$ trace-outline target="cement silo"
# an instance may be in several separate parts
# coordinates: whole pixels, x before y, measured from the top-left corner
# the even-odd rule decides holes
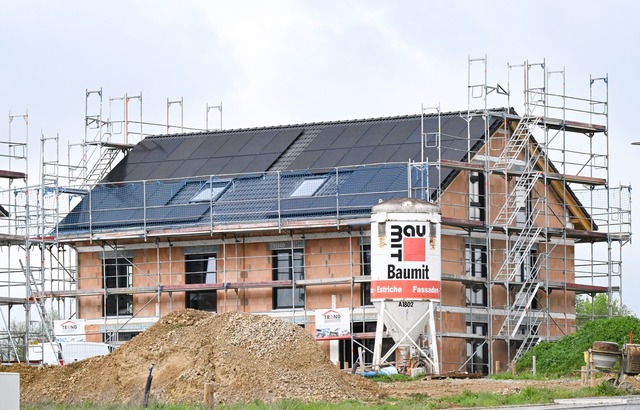
[[[372,208],[371,231],[371,299],[378,312],[378,318],[374,356],[374,369],[379,369],[381,363],[397,349],[400,353],[400,362],[409,363],[412,349],[420,360],[425,360],[432,373],[439,373],[438,351],[436,345],[434,311],[441,294],[441,222],[439,208],[432,203],[413,198],[402,198],[382,202]],[[384,325],[396,344],[384,357],[380,357]],[[428,342],[428,349],[416,342],[423,334]]]

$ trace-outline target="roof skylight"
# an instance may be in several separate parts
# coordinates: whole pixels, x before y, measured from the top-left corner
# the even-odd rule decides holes
[[[306,197],[315,195],[318,190],[324,183],[328,178],[324,176],[320,177],[308,178],[302,181],[298,187],[290,194],[290,197]]]
[[[199,192],[191,198],[190,202],[208,202],[216,200],[226,189],[230,182],[226,182],[220,183],[213,183],[212,187],[210,183],[205,184],[204,188]]]

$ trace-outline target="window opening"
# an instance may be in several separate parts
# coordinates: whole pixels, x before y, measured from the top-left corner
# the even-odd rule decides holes
[[[361,275],[366,276],[366,275],[371,276],[371,248],[370,244],[362,244],[361,247]],[[361,303],[363,306],[368,305],[372,305],[371,296],[371,282],[361,282]]]
[[[103,259],[104,266],[103,270],[105,278],[105,285],[107,289],[126,288],[132,288],[133,284],[133,266],[130,260],[126,258]],[[106,316],[120,316],[133,314],[133,294],[108,294],[106,300],[105,310]]]
[[[465,248],[465,262],[466,276],[474,278],[487,278],[486,250],[485,246],[471,244],[467,244]],[[487,289],[486,284],[480,283],[472,283],[466,285],[466,306],[480,306],[484,307],[488,306]]]
[[[475,171],[469,173],[469,219],[473,220],[484,221],[485,217],[485,197],[484,174],[480,172]]]
[[[185,284],[212,284],[217,282],[217,270],[216,263],[217,259],[215,254],[190,254],[185,256]],[[209,290],[191,291],[186,292],[185,299],[186,308],[215,312],[217,307],[217,294],[216,290],[207,289]]]
[[[467,366],[467,372],[472,373],[488,374],[489,367],[488,366],[488,345],[485,340],[475,339],[467,339],[466,343],[467,359],[468,359]],[[487,323],[481,323],[467,322],[466,325],[468,334],[473,334],[479,336],[486,336],[487,332]]]
[[[531,215],[532,211],[532,191],[527,196],[527,187],[517,183],[522,179],[527,177],[522,176],[517,178],[515,183],[516,185],[514,189],[516,197],[516,224],[518,227],[522,227],[527,223],[527,218]]]
[[[302,249],[287,249],[283,250],[277,250],[273,252],[273,280],[300,280],[304,279],[304,254]],[[297,308],[305,306],[305,289],[302,287],[296,287],[294,296],[292,286],[273,288],[273,309]]]
[[[537,253],[535,250],[531,250],[528,256],[524,256],[523,261],[520,267],[519,273],[515,276],[516,282],[526,282],[532,280],[536,278],[538,273],[536,268],[537,258]],[[524,255],[522,251],[517,254],[521,257]]]
[[[103,333],[103,343],[112,343],[116,342],[119,343],[123,343],[131,340],[142,332],[136,331],[122,331],[118,332],[111,332]]]

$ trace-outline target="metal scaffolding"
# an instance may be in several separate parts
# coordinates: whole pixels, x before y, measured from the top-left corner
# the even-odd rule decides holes
[[[39,178],[29,178],[29,113],[18,115],[10,113],[7,139],[0,141],[0,250],[4,254],[0,272],[0,359],[4,362],[37,360],[43,358],[29,357],[29,346],[36,343],[52,343],[53,319],[71,319],[77,316],[76,297],[66,295],[78,291],[77,253],[72,245],[58,241],[58,224],[134,145],[151,132],[145,133],[144,127],[156,130],[164,129],[165,124],[142,122],[142,95],[109,98],[109,114],[103,115],[103,90],[85,90],[85,128],[83,141],[78,144],[69,143],[67,147],[67,163],[61,162],[59,134],[52,138],[41,133],[39,148],[40,153]],[[131,101],[139,104],[132,110]],[[194,132],[202,129],[189,128]]]
[[[189,293],[214,292],[220,311],[237,310],[265,313],[305,325],[311,323],[311,307],[292,305],[291,309],[251,309],[252,297],[278,287],[330,293],[334,300],[347,295],[354,335],[344,346],[339,360],[353,361],[356,346],[366,347],[374,335],[375,309],[365,300],[370,280],[367,250],[370,245],[366,218],[341,215],[339,190],[332,194],[335,217],[313,220],[285,221],[280,213],[265,220],[242,223],[247,213],[224,214],[234,224],[217,226],[213,218],[234,204],[214,203],[212,191],[227,180],[214,175],[203,181],[184,180],[142,181],[117,188],[143,191],[143,202],[134,211],[143,216],[143,230],[112,233],[94,228],[61,238],[58,224],[82,200],[105,188],[100,182],[137,142],[154,131],[207,131],[183,126],[183,100],[166,102],[167,123],[150,123],[142,121],[142,95],[109,98],[109,115],[103,115],[103,89],[85,92],[85,132],[82,144],[69,144],[67,164],[60,164],[58,138],[41,137],[41,182],[29,190],[25,143],[13,141],[0,142],[9,151],[7,171],[0,171],[4,185],[0,197],[9,217],[0,217],[2,244],[8,261],[0,276],[2,288],[3,361],[21,359],[18,347],[34,339],[27,335],[18,343],[10,338],[11,307],[24,306],[29,324],[32,310],[39,313],[42,323],[50,322],[53,309],[63,318],[75,318],[81,300],[93,300],[102,312],[88,333],[117,345],[172,310],[184,307]],[[380,166],[397,167],[409,182],[406,190],[395,194],[437,201],[442,210],[443,235],[452,239],[444,245],[442,280],[461,289],[466,300],[461,303],[445,293],[437,309],[439,357],[443,358],[443,340],[454,339],[465,355],[442,365],[460,371],[493,373],[497,350],[507,351],[501,358],[510,363],[540,339],[552,340],[575,330],[575,295],[606,293],[611,313],[614,299],[622,303],[622,249],[631,240],[630,187],[609,186],[608,76],[590,79],[588,98],[566,96],[564,70],[548,70],[547,62],[507,65],[507,86],[488,84],[487,57],[468,60],[468,108],[459,114],[467,123],[466,134],[443,135],[441,108],[422,108],[421,138],[423,149],[437,147],[438,158],[426,158],[423,151],[420,163],[384,164]],[[210,225],[172,227],[169,233],[153,228],[161,222],[160,207],[146,202],[148,186],[193,196],[209,186]],[[273,280],[271,266],[250,267],[264,262],[264,257],[245,254],[244,247],[260,243],[287,243],[291,254],[310,243],[334,238],[345,240],[345,249],[305,251],[302,271],[315,272],[320,278],[293,277],[287,280]],[[184,280],[189,258],[173,251],[181,247],[216,256],[216,282],[188,283]],[[277,170],[254,175],[273,187],[260,201],[285,202],[278,189],[286,173]],[[473,119],[483,119],[485,140],[483,147],[474,146],[470,130]],[[454,169],[464,188],[442,187],[442,168]],[[514,108],[517,81],[511,81],[511,72],[522,69],[522,108]],[[106,268],[124,273],[123,286],[107,286]],[[461,150],[463,161],[444,160],[441,155],[442,146]],[[168,125],[171,106],[180,105],[180,125]],[[95,253],[101,257],[84,263],[85,275],[78,276],[78,259]],[[344,167],[328,170],[336,181],[352,169]],[[463,324],[461,330],[446,329],[445,322],[451,317]],[[111,316],[106,308],[112,301],[124,314]],[[176,214],[195,204],[183,204],[170,210]],[[206,107],[206,129],[211,108],[222,110],[222,105]],[[144,260],[133,260],[131,254],[144,251]],[[349,274],[333,275],[330,271],[339,267]],[[23,118],[28,124],[27,116],[10,116],[10,121]],[[380,194],[373,184],[367,194]],[[426,121],[437,117],[437,128]],[[560,78],[559,90],[551,90]]]
[[[631,239],[630,186],[611,187],[609,183],[608,77],[590,78],[588,98],[577,98],[566,95],[564,70],[549,71],[547,61],[508,65],[508,84],[506,88],[487,85],[487,62],[485,58],[469,59],[469,78],[468,89],[469,115],[483,115],[486,125],[493,116],[500,116],[504,122],[503,137],[491,139],[485,152],[460,167],[469,169],[470,178],[482,176],[484,202],[486,214],[482,216],[482,226],[468,227],[469,238],[484,236],[484,245],[480,248],[483,274],[479,285],[487,295],[482,307],[471,307],[468,318],[486,325],[482,331],[466,336],[470,344],[478,336],[483,342],[468,359],[479,354],[486,365],[494,363],[493,353],[497,344],[506,344],[510,364],[540,340],[552,340],[573,330],[574,316],[568,313],[561,319],[552,317],[551,291],[555,289],[563,293],[563,311],[570,312],[575,303],[570,295],[606,293],[609,300],[609,315],[615,299],[622,304],[622,248]],[[512,107],[513,90],[510,77],[511,70],[522,70],[523,105],[521,115],[490,112],[487,102],[492,91],[507,97],[507,107]],[[482,78],[472,80],[472,65],[482,64]],[[551,90],[551,77],[561,77],[561,90]],[[594,97],[594,89],[600,83],[604,88],[601,100]],[[582,217],[575,212],[581,205],[586,212]],[[470,210],[470,219],[479,219]],[[504,306],[494,301],[506,299]],[[496,188],[496,177],[503,183]],[[576,256],[567,254],[574,247]]]

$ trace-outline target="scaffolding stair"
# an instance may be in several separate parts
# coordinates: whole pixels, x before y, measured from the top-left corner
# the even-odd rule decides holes
[[[532,317],[530,322],[527,325],[527,333],[522,343],[516,352],[514,356],[513,360],[516,361],[524,354],[534,345],[540,340],[538,333],[538,326],[537,326],[539,322],[538,318]]]
[[[506,227],[512,225],[517,215],[517,210],[525,207],[527,199],[534,188],[536,182],[542,177],[542,173],[538,172],[533,172],[535,173],[526,174],[518,178],[513,190],[512,190],[498,213],[494,224]]]
[[[101,145],[100,147],[102,151],[97,161],[89,171],[82,187],[87,189],[92,187],[103,179],[111,169],[122,149],[122,148]]]
[[[541,288],[542,283],[536,279],[538,271],[542,270],[546,262],[544,255],[540,255],[535,263],[527,273],[519,290],[514,297],[514,301],[509,308],[504,321],[497,335],[509,339],[515,338],[517,334],[521,329],[525,330],[524,338],[515,355],[513,360],[517,360],[521,355],[525,353],[539,340],[538,331],[538,326],[540,319],[531,313],[531,306],[536,297],[537,291]]]
[[[505,148],[500,154],[494,164],[494,170],[497,171],[507,172],[512,170],[517,160],[525,150],[525,147],[529,144],[532,131],[542,120],[540,116],[524,116],[519,122],[516,128],[506,144]]]
[[[543,230],[543,227],[536,227],[529,225],[523,229],[509,250],[502,264],[495,277],[496,281],[502,281],[509,282],[513,281],[526,257],[528,257],[533,246],[536,242]]]
[[[43,342],[50,344],[54,352],[58,358],[62,359],[62,353],[57,343],[54,343],[54,338],[49,329],[53,326],[53,321],[46,308],[45,301],[46,296],[44,290],[40,288],[33,274],[33,270],[27,267],[26,268],[20,259],[20,264],[25,275],[25,278],[28,279],[29,284],[27,297],[30,302],[34,302],[40,319],[46,340]]]
[[[526,323],[531,325],[530,320],[534,318],[529,314],[531,305],[536,296],[536,294],[542,284],[537,281],[530,280],[525,282],[516,295],[512,304],[509,308],[505,319],[498,333],[498,336],[514,338],[516,335],[525,318],[531,319]]]
[[[7,347],[7,352],[0,351],[0,360],[3,362],[10,362],[12,353],[19,364],[20,361],[20,356],[17,347],[17,342],[12,335],[11,327],[10,324],[5,317],[4,313],[2,309],[0,309],[0,316],[5,330],[0,333],[0,341],[3,345]],[[8,343],[5,342],[5,334],[7,339]]]

